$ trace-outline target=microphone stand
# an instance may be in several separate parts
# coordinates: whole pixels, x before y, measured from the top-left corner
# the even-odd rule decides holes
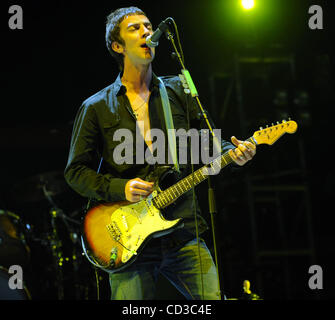
[[[189,72],[185,67],[184,63],[178,50],[175,43],[173,34],[170,31],[168,27],[165,31],[167,39],[171,42],[175,52],[175,55],[180,63],[182,75],[179,75],[184,87],[184,92],[191,95],[195,99],[205,121],[213,138],[213,143],[217,151],[220,151],[221,155],[221,144],[218,140],[213,131],[212,127],[209,122],[207,115],[201,104],[196,88]],[[222,299],[221,294],[220,278],[219,274],[218,261],[217,249],[216,236],[216,213],[217,215],[214,189],[212,187],[212,182],[209,174],[207,178],[208,180],[208,190],[209,210],[211,217],[211,222],[213,242],[214,251],[216,268],[218,280],[218,286],[219,290],[218,295],[220,300]]]

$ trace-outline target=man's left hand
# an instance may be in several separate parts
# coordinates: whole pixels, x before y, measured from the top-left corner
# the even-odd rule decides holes
[[[236,164],[242,166],[244,165],[253,158],[256,153],[256,146],[252,143],[248,141],[243,141],[239,140],[234,136],[232,136],[231,139],[232,143],[237,147],[234,149],[229,150],[229,154]]]

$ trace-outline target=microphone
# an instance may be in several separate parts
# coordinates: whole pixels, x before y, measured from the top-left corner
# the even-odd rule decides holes
[[[171,18],[167,18],[159,24],[157,29],[154,32],[154,33],[146,38],[146,45],[149,47],[154,48],[152,47],[157,47],[159,43],[158,41],[162,34],[167,30],[168,26],[167,25],[167,21]]]

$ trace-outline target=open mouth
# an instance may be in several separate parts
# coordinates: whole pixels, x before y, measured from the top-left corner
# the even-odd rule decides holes
[[[141,45],[142,48],[151,49],[145,44],[147,43],[145,43]]]

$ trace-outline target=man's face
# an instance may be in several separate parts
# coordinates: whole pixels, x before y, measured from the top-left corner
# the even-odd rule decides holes
[[[129,62],[133,64],[149,64],[154,59],[155,53],[155,49],[147,47],[145,43],[146,38],[153,33],[151,24],[149,20],[146,16],[142,15],[132,15],[127,17],[121,22],[120,27],[120,35],[123,40],[125,44],[123,45],[113,41],[113,49],[119,53],[122,53],[124,56],[124,60],[125,64]]]

